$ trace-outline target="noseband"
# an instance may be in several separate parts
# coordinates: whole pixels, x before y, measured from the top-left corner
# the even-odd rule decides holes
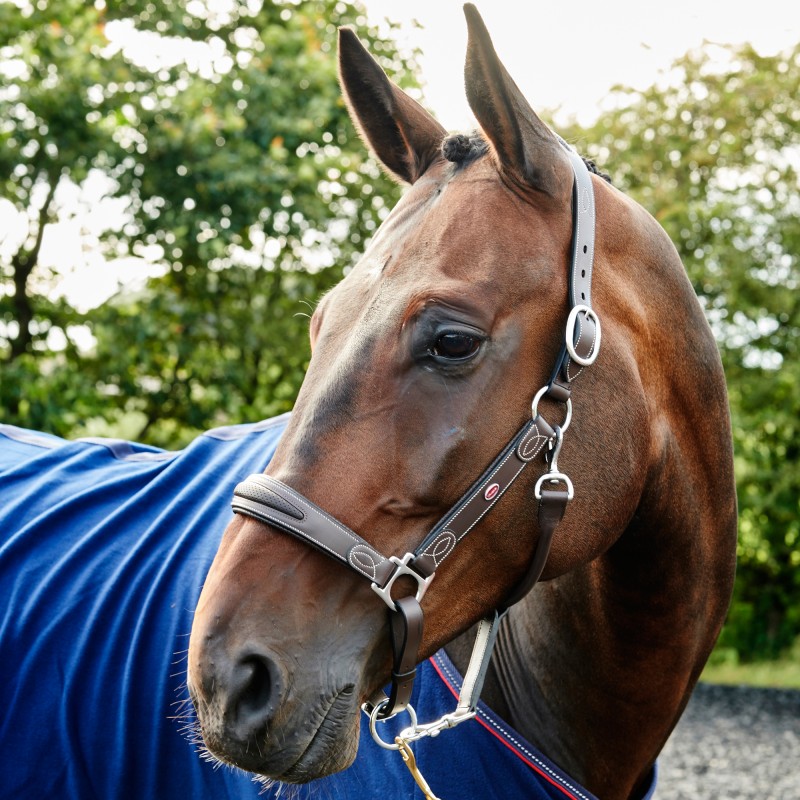
[[[509,607],[521,599],[537,582],[545,566],[553,534],[574,494],[570,478],[558,470],[558,454],[571,418],[571,383],[598,356],[601,332],[599,318],[590,305],[595,231],[595,209],[592,179],[583,160],[562,141],[569,154],[574,175],[572,250],[569,277],[569,311],[564,342],[548,384],[538,391],[532,402],[532,418],[522,427],[479,478],[432,529],[417,548],[401,557],[382,555],[363,538],[285,484],[264,474],[251,475],[234,489],[233,511],[262,521],[304,541],[364,577],[388,607],[394,660],[389,696],[381,692],[364,705],[375,741],[389,749],[403,749],[404,743],[434,734],[474,716],[500,621]],[[481,621],[456,711],[428,725],[418,725],[410,703],[419,646],[423,633],[423,612],[420,604],[439,567],[546,446],[549,468],[535,484],[540,534],[528,572],[503,605]],[[385,743],[376,732],[376,721],[387,719],[406,708],[412,717],[412,727],[403,733],[396,744]],[[537,410],[543,396],[566,406],[562,423],[551,426]],[[399,577],[408,576],[417,583],[416,595],[393,599],[392,588]]]

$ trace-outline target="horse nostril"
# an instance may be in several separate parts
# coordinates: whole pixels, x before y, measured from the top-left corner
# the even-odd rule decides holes
[[[272,701],[275,688],[275,668],[273,662],[265,656],[254,654],[241,659],[234,670],[233,692],[231,702],[232,721],[242,736],[253,735],[265,727],[272,713]]]
[[[250,657],[243,662],[240,668],[240,672],[243,677],[243,684],[238,704],[240,710],[245,713],[262,710],[268,703],[271,690],[271,681],[269,669],[262,659],[255,657]]]

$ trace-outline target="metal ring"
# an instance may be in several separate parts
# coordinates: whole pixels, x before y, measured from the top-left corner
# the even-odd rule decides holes
[[[567,487],[568,502],[572,500],[574,496],[574,490],[573,485],[570,479],[566,474],[559,472],[548,472],[541,476],[538,480],[535,486],[534,495],[537,500],[542,500],[542,484],[546,481],[556,484],[563,481]]]
[[[369,716],[370,720],[369,724],[370,732],[375,742],[384,749],[391,750],[399,750],[401,746],[393,742],[387,742],[380,737],[376,728],[377,721],[384,722],[393,718],[396,714],[391,715],[382,720],[378,720],[378,715],[383,708],[389,703],[389,698],[384,698],[374,706]],[[417,717],[414,708],[409,704],[405,709],[411,720],[411,727],[416,731],[417,723]]]
[[[549,384],[539,390],[533,399],[531,405],[531,411],[532,419],[535,420],[538,415],[538,404],[540,400],[545,394],[549,388]],[[570,424],[572,416],[572,404],[571,399],[568,398],[565,403],[566,407],[566,413],[564,421],[560,425],[562,433],[566,431]]]
[[[601,327],[599,317],[593,309],[585,305],[576,305],[570,312],[566,326],[566,344],[567,350],[571,358],[581,366],[589,366],[594,363],[599,353],[601,338]],[[574,343],[574,333],[578,315],[583,312],[587,317],[591,317],[595,323],[596,331],[595,340],[590,354],[586,357],[582,357],[577,354]]]

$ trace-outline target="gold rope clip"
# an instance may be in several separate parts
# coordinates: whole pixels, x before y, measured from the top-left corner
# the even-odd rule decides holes
[[[395,738],[395,743],[399,746],[399,751],[406,765],[415,781],[425,796],[426,800],[439,800],[433,792],[417,766],[415,758],[408,742],[399,736]]]

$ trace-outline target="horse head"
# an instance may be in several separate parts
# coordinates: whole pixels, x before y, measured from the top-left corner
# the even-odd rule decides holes
[[[500,62],[477,10],[466,6],[469,35],[465,74],[467,96],[483,133],[455,137],[389,79],[348,28],[340,32],[340,80],[355,125],[388,171],[410,186],[348,276],[320,301],[311,321],[312,359],[288,427],[266,473],[390,556],[412,552],[531,415],[531,397],[547,383],[562,346],[568,311],[568,267],[573,237],[573,169],[568,151],[532,109]],[[206,746],[219,758],[252,772],[291,782],[304,782],[345,768],[356,755],[361,704],[387,682],[392,666],[386,607],[360,576],[292,535],[249,515],[237,514],[226,530],[197,607],[189,652],[189,682]],[[724,435],[709,423],[706,462],[686,458],[696,393],[697,360],[707,364],[706,391],[717,405],[724,394],[712,341],[675,251],[653,218],[605,181],[592,175],[597,221],[593,294],[603,322],[603,346],[596,364],[580,378],[574,418],[559,458],[570,467],[576,490],[541,577],[568,599],[650,547],[630,532],[640,519],[666,508],[662,483],[682,469],[716,468],[729,484]],[[439,569],[423,601],[425,627],[417,658],[429,657],[507,599],[525,576],[541,535],[533,492],[544,462],[518,480]],[[705,624],[688,646],[687,665],[705,657],[724,613],[729,557],[724,568],[707,576]],[[550,609],[529,631],[529,639],[555,638],[569,628],[577,647],[590,628],[600,637],[599,584],[585,602],[591,623],[579,624],[567,612]],[[668,693],[669,719],[644,749],[651,762],[679,712],[688,690],[686,681]],[[542,404],[554,424],[563,420],[564,407],[544,397]],[[414,592],[416,583],[403,575],[392,590],[395,597]],[[678,508],[692,499],[682,478],[672,497]],[[669,591],[685,590],[685,581],[675,577]],[[633,541],[628,548],[619,544],[626,530]],[[611,567],[605,562],[616,547],[620,553]],[[704,505],[697,526],[706,526]]]

